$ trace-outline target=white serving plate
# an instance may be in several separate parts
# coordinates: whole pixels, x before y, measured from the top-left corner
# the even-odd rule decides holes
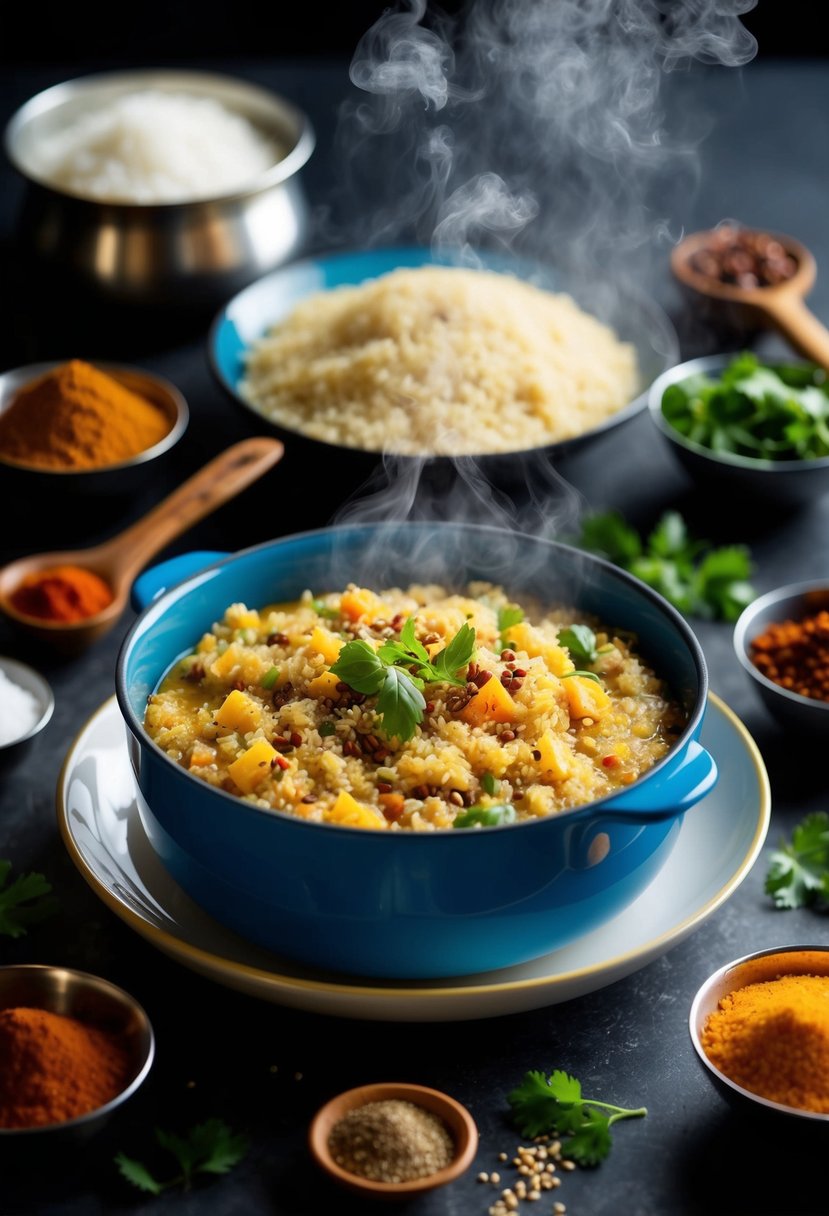
[[[701,740],[717,760],[720,776],[716,789],[687,814],[670,857],[646,891],[616,918],[569,946],[520,966],[464,977],[426,981],[385,981],[311,970],[248,943],[213,920],[180,889],[154,854],[140,820],[124,725],[114,696],[102,704],[81,729],[64,759],[57,787],[58,824],[65,844],[80,873],[106,905],[140,935],[179,963],[225,986],[274,1003],[316,1013],[359,1019],[394,1021],[443,1021],[487,1018],[549,1006],[595,991],[639,970],[690,935],[736,891],[756,861],[768,832],[771,804],[768,775],[757,746],[736,714],[714,694],[710,694]]]

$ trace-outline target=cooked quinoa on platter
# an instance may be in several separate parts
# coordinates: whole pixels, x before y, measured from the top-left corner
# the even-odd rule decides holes
[[[632,783],[665,754],[686,723],[686,714],[659,677],[637,654],[637,638],[565,607],[548,608],[511,600],[500,586],[477,581],[458,592],[433,584],[381,590],[350,584],[344,590],[315,595],[307,589],[297,602],[254,608],[235,602],[148,697],[144,727],[161,750],[199,779],[263,808],[317,822],[381,830],[472,828],[529,820],[594,801]]]
[[[593,429],[632,402],[642,386],[635,348],[564,292],[554,293],[504,272],[429,265],[395,270],[355,286],[344,285],[310,295],[249,347],[239,391],[268,420],[321,441],[352,448],[405,455],[467,455],[525,450],[572,438]]]

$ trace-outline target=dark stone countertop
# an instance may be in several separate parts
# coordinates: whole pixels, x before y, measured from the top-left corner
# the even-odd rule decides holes
[[[62,913],[18,940],[0,939],[0,963],[49,962],[87,969],[121,983],[142,1000],[156,1028],[158,1053],[152,1076],[113,1131],[91,1145],[70,1174],[53,1177],[46,1167],[15,1190],[0,1184],[0,1209],[8,1215],[91,1216],[98,1212],[305,1216],[327,1210],[365,1216],[365,1204],[332,1190],[312,1167],[304,1145],[309,1119],[320,1104],[341,1089],[373,1080],[406,1079],[445,1089],[469,1107],[481,1131],[479,1158],[465,1178],[406,1207],[411,1216],[484,1216],[496,1193],[474,1180],[520,1141],[508,1122],[505,1095],[527,1069],[565,1067],[596,1097],[649,1108],[647,1119],[615,1127],[612,1153],[596,1171],[574,1171],[556,1194],[574,1216],[695,1216],[714,1211],[755,1216],[815,1216],[826,1211],[824,1161],[796,1128],[759,1129],[734,1116],[704,1077],[690,1045],[687,1022],[692,995],[710,970],[752,949],[792,942],[829,940],[826,923],[815,911],[776,911],[762,891],[768,850],[808,812],[824,808],[828,784],[818,747],[782,732],[760,703],[733,655],[728,623],[693,621],[709,665],[712,690],[740,717],[760,749],[772,787],[771,824],[764,851],[744,880],[688,937],[633,973],[591,993],[533,1011],[447,1022],[350,1020],[287,1008],[209,980],[158,950],[99,899],[74,866],[56,827],[55,788],[66,751],[93,712],[112,694],[116,655],[133,617],[129,610],[114,631],[78,660],[47,657],[0,622],[0,652],[28,660],[49,678],[57,698],[54,718],[23,759],[0,777],[0,852],[17,870],[45,872],[61,897]],[[768,59],[738,68],[699,68],[667,80],[671,111],[697,133],[677,174],[649,186],[654,229],[642,274],[677,325],[684,356],[717,349],[722,340],[674,293],[667,267],[666,238],[729,218],[794,234],[814,250],[820,275],[809,302],[818,316],[829,319],[829,288],[820,271],[829,258],[829,170],[821,153],[829,141],[829,72],[824,61]],[[149,318],[96,320],[66,300],[50,300],[15,269],[14,222],[22,186],[8,165],[0,168],[0,240],[21,291],[7,294],[3,366],[77,354],[129,359],[169,376],[191,402],[192,424],[169,469],[131,501],[110,504],[25,502],[0,485],[6,523],[0,559],[65,544],[88,544],[116,533],[247,428],[214,382],[206,359],[204,320],[159,334]],[[682,510],[693,533],[719,544],[750,543],[757,591],[827,573],[829,498],[793,516],[747,511],[740,503],[714,501],[679,472],[643,414],[573,462],[566,475],[582,508],[616,507],[640,528],[650,527],[667,507]],[[330,521],[350,487],[332,470],[329,503],[322,488],[309,499],[309,470],[291,465],[290,452],[270,482],[255,485],[169,547],[169,554],[194,548],[233,549]],[[180,1131],[213,1115],[250,1135],[250,1153],[228,1176],[158,1199],[140,1194],[119,1177],[111,1158],[118,1149],[146,1156],[154,1125]],[[323,202],[332,186],[331,147],[339,100],[349,91],[347,61],[243,60],[206,64],[269,84],[308,110],[320,137],[306,176],[310,197]],[[0,117],[44,86],[82,73],[77,64],[10,69],[0,85]],[[526,1211],[550,1212],[550,1197]]]

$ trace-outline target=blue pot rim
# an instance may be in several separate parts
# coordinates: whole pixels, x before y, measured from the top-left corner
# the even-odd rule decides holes
[[[425,526],[503,535],[506,529],[494,525],[406,520],[383,524],[349,524],[326,526],[275,538],[227,554],[169,587],[139,614],[122,641],[116,661],[115,682],[116,699],[126,724],[140,746],[171,767],[180,779],[192,783],[192,788],[223,800],[238,813],[265,815],[285,826],[286,830],[316,832],[321,829],[352,835],[356,832],[374,837],[380,834],[369,830],[328,823],[320,824],[259,807],[223,790],[200,781],[169,757],[146,733],[142,723],[133,711],[127,692],[126,666],[136,636],[143,628],[146,615],[174,603],[197,580],[240,559],[289,543],[308,541],[325,536],[376,532],[383,529],[419,529]],[[609,577],[617,579],[654,605],[667,617],[686,645],[694,664],[698,681],[696,698],[683,731],[666,754],[623,792],[637,789],[675,762],[676,758],[698,734],[707,705],[709,681],[706,662],[701,645],[682,614],[661,595],[633,575],[606,559],[562,542],[538,537],[528,533],[509,530],[510,537],[547,545],[598,566]],[[618,791],[602,798],[558,812],[555,816],[487,827],[486,833],[542,828],[550,823],[592,818],[621,796]],[[427,833],[394,832],[394,840],[451,839],[463,840],[469,833],[445,829]]]

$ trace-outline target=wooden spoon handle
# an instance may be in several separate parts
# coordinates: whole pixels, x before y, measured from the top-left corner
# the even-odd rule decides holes
[[[829,331],[807,306],[801,296],[793,292],[784,292],[776,291],[770,294],[764,306],[769,318],[794,348],[803,356],[819,365],[829,368]]]
[[[149,558],[188,528],[209,514],[253,482],[280,460],[285,448],[280,440],[259,436],[232,445],[205,465],[135,523],[97,549],[99,560],[107,550],[114,567],[113,580],[127,579],[141,568]]]

